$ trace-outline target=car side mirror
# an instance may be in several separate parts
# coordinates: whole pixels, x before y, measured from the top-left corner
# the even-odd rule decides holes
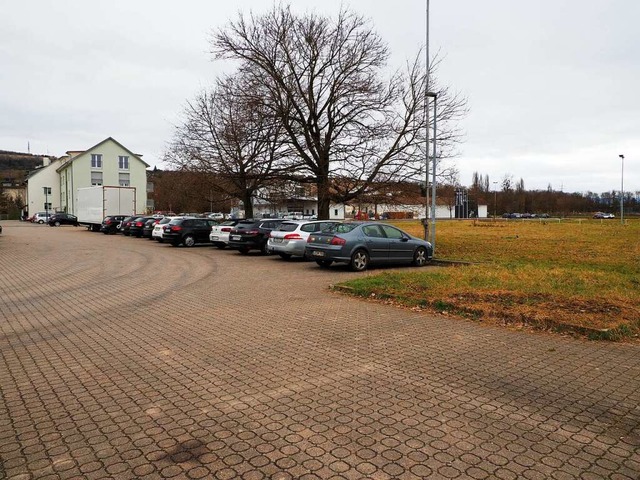
[[[401,239],[402,242],[407,242],[409,241],[409,237],[405,236],[404,235]]]

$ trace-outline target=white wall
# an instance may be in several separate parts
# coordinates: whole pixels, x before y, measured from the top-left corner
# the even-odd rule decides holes
[[[36,213],[45,211],[44,205],[45,201],[44,187],[51,187],[51,193],[47,199],[51,206],[51,211],[58,211],[61,209],[60,194],[60,183],[58,174],[55,170],[62,164],[61,160],[54,160],[50,164],[35,171],[27,180],[27,207],[30,216]]]

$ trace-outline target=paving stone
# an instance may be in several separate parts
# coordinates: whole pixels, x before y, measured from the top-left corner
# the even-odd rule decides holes
[[[583,341],[562,337],[511,331],[340,296],[328,290],[330,283],[391,270],[383,268],[359,275],[339,266],[321,270],[314,263],[224,251],[209,247],[175,248],[140,239],[101,235],[70,227],[52,228],[16,222],[3,222],[0,254],[0,475],[10,479],[46,478],[125,479],[143,478],[290,479],[494,478],[501,479],[575,478],[640,479],[640,350],[638,346]]]

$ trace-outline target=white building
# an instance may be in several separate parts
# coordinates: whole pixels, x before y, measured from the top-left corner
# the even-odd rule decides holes
[[[56,170],[62,163],[64,158],[51,160],[50,158],[44,157],[43,162],[43,166],[31,172],[27,178],[27,193],[26,204],[29,215],[32,215],[38,212],[51,211],[61,211],[60,196],[60,185],[59,176]]]
[[[108,138],[84,151],[68,151],[66,156],[56,160],[31,173],[27,180],[27,201],[29,214],[47,210],[61,211],[77,215],[77,189],[87,187],[100,185],[111,186],[129,186],[136,187],[136,212],[145,212],[147,207],[147,180],[146,169],[150,166],[142,160],[140,155],[134,153],[112,138]],[[45,208],[46,202],[49,209]]]

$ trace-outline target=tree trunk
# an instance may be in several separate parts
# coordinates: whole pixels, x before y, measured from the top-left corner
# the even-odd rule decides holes
[[[252,198],[252,194],[253,192],[249,190],[245,190],[243,193],[243,202],[245,214],[245,219],[253,218],[254,214],[253,209]]]
[[[330,185],[328,180],[328,176],[323,175],[319,175],[317,179],[317,187],[318,209],[318,219],[325,220],[330,219],[330,193],[329,189]]]

